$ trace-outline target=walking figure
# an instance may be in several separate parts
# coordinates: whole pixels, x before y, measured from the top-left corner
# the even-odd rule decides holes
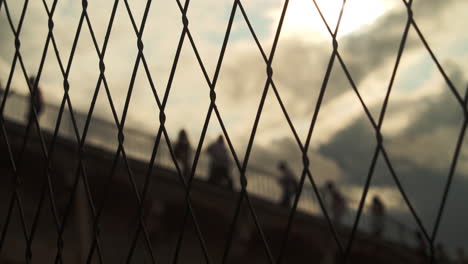
[[[233,185],[232,180],[230,176],[230,162],[227,150],[222,136],[221,134],[215,142],[208,146],[207,151],[211,161],[210,162],[209,176],[208,180],[210,183],[227,185],[229,188],[233,189]]]
[[[334,222],[335,226],[341,224],[346,210],[346,201],[343,195],[341,194],[332,181],[328,181],[325,185],[326,197],[328,197],[328,203],[331,208],[331,220]]]
[[[297,192],[297,181],[295,178],[293,173],[285,161],[280,161],[278,164],[278,168],[281,172],[281,177],[279,178],[279,182],[282,187],[283,192],[281,201],[281,205],[287,207],[289,207],[291,203],[291,199],[293,195]]]
[[[385,207],[379,196],[374,196],[371,207],[371,213],[372,232],[374,236],[379,237],[382,235],[384,229],[385,221]]]
[[[190,162],[191,148],[186,131],[183,128],[179,133],[177,141],[174,147],[174,154],[176,158],[182,165],[182,173],[185,178],[189,178],[190,168]]]
[[[31,88],[31,100],[29,105],[29,109],[27,118],[28,122],[28,125],[32,124],[34,117],[34,110],[33,110],[35,107],[37,118],[38,120],[42,111],[43,105],[43,100],[41,92],[41,90],[38,85],[36,87],[36,78],[33,76],[31,76],[28,81]]]

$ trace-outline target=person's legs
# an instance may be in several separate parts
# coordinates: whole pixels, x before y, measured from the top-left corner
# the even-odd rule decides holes
[[[376,217],[376,235],[380,237],[383,233],[384,227],[384,217],[381,215],[380,215]]]

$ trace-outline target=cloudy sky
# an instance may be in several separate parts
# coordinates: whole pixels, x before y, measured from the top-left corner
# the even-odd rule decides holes
[[[397,173],[426,228],[432,229],[463,120],[462,109],[415,31],[411,29],[395,81],[382,129],[385,147]],[[344,72],[336,60],[331,75],[310,146],[311,169],[320,184],[328,178],[338,181],[344,193],[353,199],[359,199],[376,145],[375,133]],[[348,0],[338,36],[340,54],[374,119],[378,119],[407,19],[407,12],[402,0]],[[288,9],[273,63],[273,78],[301,140],[305,141],[332,49],[330,36],[311,0],[291,0]],[[266,79],[266,65],[239,10],[237,10],[230,39],[217,83],[217,103],[238,155],[243,158]],[[413,0],[415,21],[459,94],[464,95],[467,83],[468,37],[465,33],[468,23],[464,17],[468,2],[461,0]],[[209,89],[189,41],[185,39],[167,104],[167,127],[174,138],[179,129],[186,128],[193,144],[198,141],[209,104]],[[143,35],[144,51],[156,88],[161,98],[166,89],[182,27],[181,13],[175,1],[153,1]],[[122,111],[137,56],[137,39],[123,1],[118,7],[105,58],[107,80],[119,117]],[[252,152],[252,162],[270,168],[280,159],[287,159],[299,174],[301,167],[300,151],[271,89],[267,96]],[[209,77],[213,78],[232,5],[230,0],[191,0],[188,13],[189,27]],[[458,235],[468,233],[468,208],[465,203],[468,186],[468,151],[465,142],[460,157],[438,239],[453,248],[461,246],[468,247],[468,237]],[[99,62],[88,27],[83,26],[69,74],[71,100],[78,111],[87,112],[99,75]],[[21,34],[21,50],[28,74],[36,74],[47,36],[47,16],[41,1],[30,1]],[[125,126],[150,133],[157,130],[159,113],[146,76],[140,64]],[[243,4],[265,52],[269,56],[284,0],[244,0]],[[63,63],[67,66],[81,11],[81,1],[64,1],[58,3],[54,16],[54,33]],[[370,194],[380,193],[393,214],[410,226],[415,226],[381,156],[372,180]],[[63,80],[55,55],[49,50],[40,83],[47,103],[58,104],[63,96]],[[0,11],[0,82],[6,84],[14,54],[14,38],[8,22],[4,5]],[[101,49],[114,0],[90,1],[88,12],[97,41]],[[341,2],[337,0],[317,0],[331,27],[335,27]],[[95,115],[110,120],[111,114],[107,98],[101,89]],[[17,67],[12,83],[14,92],[23,94],[27,92],[24,78]],[[129,3],[138,26],[144,14],[145,1],[140,0]],[[14,24],[18,22],[23,4],[18,1],[6,1]],[[208,141],[220,134],[220,127],[213,117],[207,136]]]

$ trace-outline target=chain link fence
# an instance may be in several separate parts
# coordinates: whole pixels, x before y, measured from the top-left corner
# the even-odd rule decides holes
[[[180,219],[184,223],[177,231],[172,261],[177,264],[187,231],[185,222],[192,221],[194,234],[202,252],[202,263],[216,263],[207,245],[206,235],[199,223],[200,215],[196,211],[192,198],[196,181],[206,181],[210,162],[203,150],[210,121],[219,123],[234,164],[233,175],[236,197],[230,212],[229,226],[219,259],[221,263],[227,263],[237,234],[245,215],[249,215],[267,263],[284,263],[288,244],[293,243],[294,223],[299,214],[323,215],[323,221],[335,244],[337,263],[350,263],[359,236],[370,230],[371,221],[365,211],[365,203],[378,159],[382,158],[418,227],[423,243],[428,245],[426,263],[435,263],[435,244],[463,142],[467,123],[467,100],[454,85],[426,40],[413,15],[413,0],[402,0],[401,3],[407,10],[406,22],[392,72],[378,118],[371,114],[347,66],[346,60],[340,53],[338,35],[342,16],[346,9],[346,1],[342,2],[340,14],[336,26],[332,28],[321,12],[320,6],[313,1],[331,38],[332,50],[305,141],[301,140],[285,106],[274,78],[273,62],[289,1],[284,2],[269,54],[263,47],[241,1],[234,0],[213,77],[209,76],[190,27],[188,13],[191,1],[175,1],[179,9],[183,27],[173,61],[166,89],[163,94],[157,91],[145,53],[143,34],[152,2],[147,0],[140,25],[136,21],[130,4],[127,0],[114,2],[102,45],[98,43],[88,12],[88,1],[81,1],[81,13],[70,55],[65,61],[54,34],[54,12],[59,1],[43,1],[44,10],[48,17],[49,29],[37,73],[28,71],[22,56],[22,24],[27,15],[29,1],[25,1],[18,22],[11,18],[8,1],[0,0],[0,15],[5,16],[15,39],[14,44],[15,50],[8,79],[1,97],[0,117],[3,145],[2,152],[9,164],[2,164],[6,172],[2,177],[10,177],[13,184],[2,192],[8,193],[7,201],[2,208],[0,251],[10,242],[7,235],[13,218],[17,219],[25,251],[23,262],[33,263],[37,255],[33,253],[33,244],[42,238],[36,235],[39,219],[46,204],[50,208],[56,234],[56,248],[46,250],[56,250],[55,263],[64,263],[67,237],[64,233],[70,218],[79,218],[80,214],[73,213],[74,203],[80,199],[89,211],[91,242],[82,252],[86,263],[106,263],[104,253],[106,245],[102,239],[104,211],[111,201],[108,195],[117,174],[123,171],[129,179],[125,187],[136,201],[134,231],[126,240],[130,243],[126,259],[128,263],[143,250],[150,256],[147,263],[157,263],[158,259],[145,216],[145,209],[150,200],[150,183],[156,180],[157,168],[164,167],[172,173],[184,190]],[[387,151],[381,132],[391,93],[410,30],[414,30],[441,74],[463,113],[464,120],[458,136],[449,172],[433,229],[429,230],[425,227],[401,183]],[[361,196],[357,202],[357,212],[346,218],[345,224],[350,229],[347,241],[342,239],[340,227],[334,223],[315,178],[308,152],[323,100],[334,68],[342,69],[375,132],[376,144]],[[245,21],[265,64],[265,83],[255,116],[245,154],[236,152],[230,133],[217,104],[217,83],[236,14]],[[260,164],[252,164],[250,158],[265,101],[270,92],[277,100],[302,157],[303,164],[294,200],[285,217],[280,240],[274,251],[258,215],[259,207],[252,201],[260,198],[270,204],[278,204],[282,189],[275,171],[270,171]],[[193,152],[191,172],[186,178],[174,153],[174,141],[166,127],[166,108],[183,46],[191,48],[208,87],[210,100],[200,137]],[[124,9],[131,21],[138,52],[121,115],[117,111],[106,74],[106,52],[118,6]],[[78,40],[85,27],[90,32],[95,53],[99,60],[99,75],[89,109],[86,113],[74,110],[70,92],[69,76]],[[134,93],[136,74],[144,74],[157,106],[154,110],[159,115],[157,135],[151,135],[136,129],[125,128],[131,98]],[[63,82],[63,94],[60,105],[46,105],[44,109],[37,109],[33,101],[47,56],[56,56]],[[74,143],[76,150],[76,169],[69,174],[68,200],[61,206],[55,194],[61,191],[55,185],[54,173],[60,165],[53,162],[60,153],[57,146],[62,138]],[[36,141],[37,162],[45,167],[37,176],[44,184],[42,189],[37,186],[40,196],[34,215],[24,215],[27,202],[21,172],[29,166],[25,158],[32,141]],[[98,202],[90,178],[86,147],[91,145],[112,155],[110,170],[104,177],[106,184],[99,187],[103,198]],[[388,217],[386,221],[386,238],[404,246],[414,247],[413,236],[414,230],[397,220]],[[112,112],[112,121],[96,118],[94,114],[99,95],[104,96]],[[28,84],[29,93],[26,97],[13,93],[12,80],[14,75],[22,76]],[[12,142],[12,132],[7,128],[10,122],[26,128],[20,144]],[[132,158],[144,162],[146,169],[139,181],[131,165]],[[27,81],[32,75],[37,76],[34,83]],[[31,105],[31,120],[25,120]],[[18,219],[13,216],[16,209],[19,213]],[[152,153],[149,157],[141,153]]]

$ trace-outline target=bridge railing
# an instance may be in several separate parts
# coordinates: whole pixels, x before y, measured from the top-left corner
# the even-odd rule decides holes
[[[247,176],[249,180],[248,191],[258,197],[278,204],[281,197],[282,189],[278,181],[280,176],[277,172],[268,170],[260,164],[252,164],[248,168]],[[93,117],[86,140],[87,144],[91,144],[114,152],[117,145],[118,131],[114,123],[98,117]],[[154,136],[148,132],[128,127],[125,131],[125,143],[127,154],[133,158],[144,161],[148,161],[153,146]],[[20,123],[26,124],[29,99],[20,93],[11,92],[4,111],[4,116],[10,120]],[[390,216],[386,216],[384,238],[406,245],[413,245],[412,235],[414,231],[400,221]],[[320,215],[320,211],[318,203],[311,186],[304,186],[303,193],[297,209],[308,214]],[[46,104],[40,118],[41,129],[48,131],[54,131],[59,108],[56,104]],[[156,165],[173,169],[174,165],[169,153],[167,145],[163,142],[160,146],[156,160]],[[59,132],[59,136],[75,140],[73,128],[69,113],[65,112]],[[208,175],[209,159],[204,152],[200,157],[195,177],[202,180],[206,179]],[[360,227],[361,231],[371,232],[371,216],[364,212]],[[86,115],[75,110],[75,118],[80,130],[83,129],[86,119]],[[354,219],[354,210],[348,210],[343,224],[351,226]],[[234,179],[239,179],[239,170],[232,170]],[[239,183],[235,181],[235,189],[240,190]],[[347,197],[348,202],[353,202],[353,198]],[[4,94],[0,92],[0,100]]]

